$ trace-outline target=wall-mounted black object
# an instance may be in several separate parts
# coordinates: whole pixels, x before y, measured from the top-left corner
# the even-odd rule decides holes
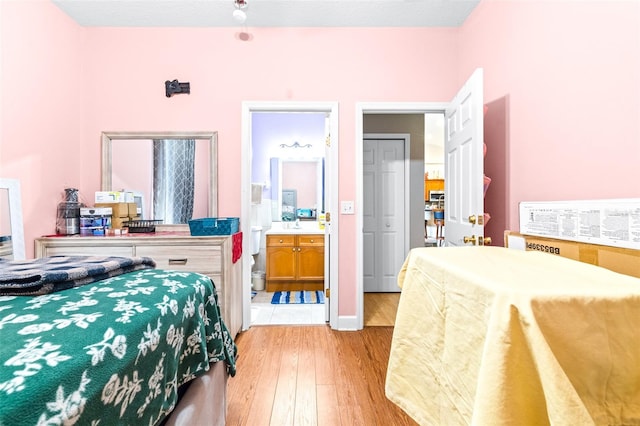
[[[179,93],[183,93],[190,94],[190,82],[186,82],[182,83],[177,80],[169,81],[170,80],[165,81],[166,97],[170,97],[174,94]]]

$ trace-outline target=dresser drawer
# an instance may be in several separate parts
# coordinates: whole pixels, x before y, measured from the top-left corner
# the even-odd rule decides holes
[[[220,250],[215,247],[207,246],[192,246],[166,245],[164,246],[136,246],[136,256],[144,256],[152,258],[156,263],[156,267],[160,269],[176,270],[197,272],[212,276],[220,274],[222,268]]]
[[[99,246],[58,246],[56,247],[46,247],[45,252],[42,256],[120,256],[128,257],[133,256],[133,246],[107,246],[103,247]]]

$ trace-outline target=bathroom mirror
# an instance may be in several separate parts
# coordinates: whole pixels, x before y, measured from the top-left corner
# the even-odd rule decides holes
[[[0,178],[0,258],[18,260],[24,260],[26,257],[25,252],[24,233],[20,189],[19,181],[16,179],[6,179]]]
[[[295,216],[301,220],[317,220],[320,213],[324,211],[324,158],[297,158],[293,159],[281,158],[271,158],[271,181],[277,183],[272,188],[272,199],[276,200],[274,221],[283,221],[283,191],[296,193],[296,207],[300,213]],[[314,216],[308,214],[313,210]]]
[[[114,191],[125,190],[135,192],[142,201],[143,219],[163,219],[163,225],[184,225],[189,219],[173,219],[158,211],[158,207],[170,204],[154,186],[154,182],[175,180],[157,166],[158,160],[154,161],[154,145],[161,143],[164,149],[182,148],[186,143],[193,144],[191,153],[192,159],[187,168],[192,169],[193,183],[192,195],[181,197],[185,202],[193,201],[193,218],[217,217],[217,132],[102,132],[102,191]],[[167,156],[170,161],[182,155],[171,153]],[[187,170],[183,164],[178,166],[179,171]]]

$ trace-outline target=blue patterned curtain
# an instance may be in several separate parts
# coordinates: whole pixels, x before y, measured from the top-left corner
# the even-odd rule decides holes
[[[182,140],[162,139],[164,140],[153,140],[154,166],[153,195],[153,219],[162,219],[164,224],[185,224],[193,217],[194,184],[195,140]]]

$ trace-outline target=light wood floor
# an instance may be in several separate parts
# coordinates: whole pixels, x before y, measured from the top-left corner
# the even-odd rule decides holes
[[[395,321],[400,295],[400,293],[370,293],[364,293],[363,320],[364,326],[391,326],[395,325]]]
[[[395,319],[400,296],[400,293],[368,293],[364,293],[363,320],[364,326],[393,326],[395,323]],[[263,304],[270,304],[273,293],[264,291],[258,291],[256,295],[252,300],[254,306],[265,306]],[[285,323],[296,324],[301,324],[300,317],[292,315],[290,322],[282,322],[282,316],[286,311],[278,313],[278,321],[272,321],[272,323],[285,324]],[[297,305],[301,309],[306,309],[310,310],[318,307],[318,305]],[[307,322],[307,324],[312,323],[316,324],[323,322],[321,317],[319,322],[315,321]],[[256,324],[266,324],[262,321],[256,321]],[[269,306],[280,306],[278,305],[266,305]],[[261,314],[258,318],[262,318]]]
[[[236,341],[238,348],[237,375],[229,379],[227,425],[271,425],[278,426],[327,425],[331,426],[378,425],[417,425],[414,421],[384,396],[384,385],[393,327],[369,327],[357,332],[335,331],[324,325],[308,326],[255,326],[237,336]]]

